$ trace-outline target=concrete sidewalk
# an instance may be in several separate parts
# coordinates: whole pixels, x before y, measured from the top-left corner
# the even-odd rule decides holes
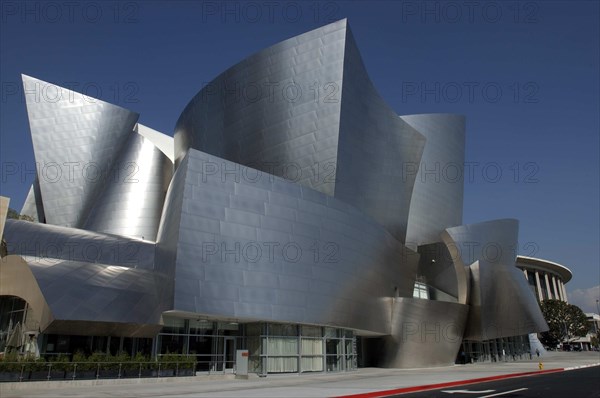
[[[480,378],[538,371],[538,361],[535,357],[533,360],[461,365],[439,368],[417,369],[389,369],[367,368],[351,372],[330,374],[273,375],[263,378],[251,378],[247,380],[236,380],[229,376],[221,376],[216,380],[207,376],[175,379],[105,380],[103,385],[93,385],[95,381],[63,382],[0,383],[0,394],[1,398],[19,397],[178,397],[334,397],[433,384],[455,382]],[[600,364],[600,352],[580,352],[566,353],[551,353],[541,358],[545,370],[570,368],[595,364]]]

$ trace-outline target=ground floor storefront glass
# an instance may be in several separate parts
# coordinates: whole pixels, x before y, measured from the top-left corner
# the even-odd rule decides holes
[[[231,322],[220,322],[169,317],[163,317],[165,325],[157,337],[155,351],[157,355],[175,354],[180,355],[193,355],[197,358],[197,371],[220,372],[234,371],[236,349],[247,349],[249,353],[249,371],[258,374],[281,373],[320,372],[326,371],[331,372],[356,369],[356,338],[351,331],[342,329],[291,324],[259,323],[240,324]]]
[[[29,307],[26,301],[14,296],[0,296],[0,352],[6,351],[8,343],[10,349],[11,337],[17,329],[19,332],[31,329],[31,322],[27,322],[27,318]]]
[[[521,336],[516,336],[480,341],[473,341],[467,340],[463,341],[461,350],[456,362],[460,363],[491,362],[495,362],[517,360],[530,358],[530,346],[528,334]]]
[[[72,357],[77,353],[87,357],[99,353],[115,356],[126,354],[132,357],[139,353],[150,359],[165,357],[175,361],[177,356],[192,356],[196,364],[196,372],[234,372],[237,350],[244,349],[249,351],[249,371],[258,374],[320,372],[334,372],[355,370],[357,366],[357,338],[351,330],[318,326],[261,322],[241,323],[202,318],[198,319],[169,315],[163,315],[163,325],[159,333],[153,337],[144,337],[84,335],[88,330],[73,328],[73,334],[40,333],[36,338],[41,356],[47,359],[60,356]],[[0,301],[0,344],[6,345],[10,333],[16,324],[26,323],[27,303],[20,299],[3,297]]]
[[[250,355],[249,369],[253,372],[261,374],[274,373],[332,372],[353,370],[357,368],[356,349],[356,338],[351,331],[343,329],[302,325],[257,323],[246,325],[247,345]]]
[[[87,336],[75,335],[53,334],[40,334],[38,339],[40,350],[40,354],[47,359],[50,359],[54,356],[65,355],[69,357],[76,353],[78,353],[88,356],[94,353],[101,353],[113,355],[124,354],[134,356],[139,353],[146,356],[150,357],[152,353],[152,345],[153,339],[149,338],[138,338],[119,336]]]
[[[217,322],[200,319],[188,319],[163,316],[164,326],[155,340],[155,352],[156,356],[169,355],[190,355],[195,356],[197,364],[196,370],[206,372],[223,372],[228,370],[234,371],[236,349],[241,349],[244,343],[244,326],[234,322]]]

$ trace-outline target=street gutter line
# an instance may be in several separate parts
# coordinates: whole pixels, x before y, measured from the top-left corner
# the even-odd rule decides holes
[[[550,373],[561,372],[565,370],[564,368],[553,368],[555,369],[542,370],[527,372],[515,373],[498,375],[472,379],[454,381],[435,384],[398,388],[398,389],[374,391],[363,393],[336,396],[335,398],[377,398],[431,390],[438,390],[444,388],[466,385],[512,378],[527,377]]]

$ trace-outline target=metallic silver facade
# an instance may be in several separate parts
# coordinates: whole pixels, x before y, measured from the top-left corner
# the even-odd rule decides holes
[[[176,167],[188,149],[192,148],[276,175],[314,189],[353,205],[383,225],[401,242],[405,241],[407,220],[415,174],[404,173],[402,164],[419,164],[426,139],[392,110],[378,94],[369,78],[346,20],[342,20],[277,44],[254,55],[229,69],[210,83],[193,98],[181,115],[175,129]]]
[[[8,220],[5,228],[9,253],[42,259],[47,258],[106,264],[120,266],[143,269],[154,269],[154,243],[85,230],[16,220]]]
[[[314,190],[272,175],[242,166],[237,173],[222,174],[237,167],[234,163],[191,149],[180,165],[172,184],[183,188],[183,195],[172,187],[168,204],[181,209],[181,218],[165,219],[157,245],[175,256],[174,310],[227,318],[317,324],[351,328],[371,333],[386,334],[390,327],[390,310],[387,298],[397,295],[408,297],[412,295],[418,257],[403,246],[383,228],[352,206]]]
[[[72,333],[73,323],[83,322],[88,323],[87,327],[77,330],[81,334],[130,334],[134,336],[151,336],[157,332],[161,313],[168,309],[162,302],[161,291],[169,276],[154,271],[154,245],[150,243],[87,231],[23,221],[8,220],[6,227],[10,254],[17,254],[24,260],[35,279],[51,313],[52,322],[46,328],[45,333]],[[12,283],[23,283],[13,279]],[[12,282],[3,278],[3,282]]]
[[[486,339],[543,330],[546,326],[521,272],[514,267],[518,223],[508,220],[457,227],[462,221],[462,178],[434,183],[427,179],[430,168],[456,163],[461,172],[464,159],[464,117],[453,115],[416,115],[399,117],[380,97],[369,78],[345,19],[272,46],[250,57],[221,74],[191,100],[176,123],[174,139],[137,123],[138,114],[23,75],[38,174],[22,211],[40,222],[8,221],[5,234],[11,256],[1,263],[0,291],[27,298],[48,333],[148,336],[158,333],[163,312],[238,322],[267,321],[351,328],[358,336],[380,339],[379,365],[401,367],[448,365],[455,359],[461,338]],[[435,292],[430,300],[412,299],[416,280]],[[58,93],[53,102],[47,99],[50,92]]]
[[[385,348],[382,353],[384,367],[405,368],[412,368],[438,366],[448,366],[454,364],[459,349],[461,345],[469,307],[461,304],[412,298],[399,298],[393,300],[392,324],[391,335],[384,338]]]
[[[445,114],[423,114],[419,115],[404,115],[400,117],[426,137],[427,141],[420,163],[407,163],[403,165],[405,173],[410,174],[417,173],[410,205],[406,242],[407,246],[414,248],[421,245],[433,243],[441,241],[441,234],[447,228],[462,224],[464,180],[465,144],[465,119],[463,115]]]
[[[89,211],[105,185],[105,181],[110,179],[109,173],[119,149],[123,146],[134,127],[139,115],[125,109],[31,77],[23,75],[23,83],[35,157],[38,168],[38,180],[40,185],[46,222],[51,224],[74,227],[83,227]]]
[[[342,90],[342,99],[335,194],[336,198],[355,206],[384,226],[400,242],[405,243],[409,209],[416,175],[404,173],[404,164],[419,164],[426,141],[425,137],[398,116],[381,98],[370,81],[351,32],[347,29],[346,47],[344,62],[344,82]]]
[[[107,184],[90,211],[85,224],[85,229],[154,241],[157,234],[165,195],[172,176],[173,165],[166,155],[161,151],[148,139],[139,134],[132,132],[121,151],[110,173],[111,182]]]
[[[347,26],[345,19],[279,43],[249,57],[221,74],[198,93],[184,109],[175,127],[175,157],[177,166],[190,147],[231,161],[287,178],[330,195],[334,194],[341,102],[341,96]]]
[[[461,264],[455,261],[447,247],[444,243],[432,243],[434,244],[422,245],[418,247],[419,258],[418,277],[420,282],[424,283],[430,288],[429,296],[436,300],[456,302],[466,304],[468,296],[468,280],[467,269]]]
[[[28,76],[23,76],[23,81],[37,166],[37,178],[25,203],[24,213],[50,224],[66,226],[154,241],[156,237],[165,194],[172,175],[172,162],[173,142],[172,138],[148,128],[136,124],[139,115],[121,108]]]
[[[20,214],[32,217],[35,222],[45,222],[45,217],[43,205],[41,195],[39,180],[36,178],[29,191],[22,209]]]
[[[515,265],[518,236],[518,221],[513,219],[503,219],[446,229],[448,243],[456,263],[468,266],[470,277],[469,303],[470,307],[465,339],[483,340],[520,335],[548,330],[536,299],[521,272]]]

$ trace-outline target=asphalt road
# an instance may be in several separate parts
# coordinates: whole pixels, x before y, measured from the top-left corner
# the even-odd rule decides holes
[[[600,398],[600,366],[588,368],[516,378],[467,385],[415,393],[396,395],[392,396],[397,398],[436,397],[450,398],[483,397],[522,398],[530,397],[557,398]]]

